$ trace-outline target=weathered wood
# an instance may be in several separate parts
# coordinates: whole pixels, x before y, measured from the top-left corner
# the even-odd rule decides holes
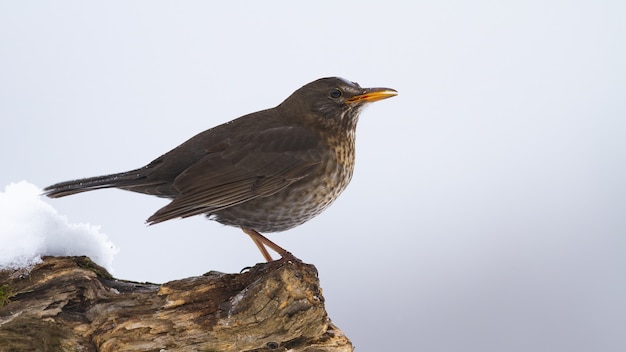
[[[353,351],[351,343],[330,321],[325,310],[315,266],[295,262],[274,262],[259,264],[240,274],[228,274],[210,272],[202,276],[173,281],[161,285],[117,280],[87,257],[45,257],[42,262],[29,270],[0,271],[0,351],[243,351]]]

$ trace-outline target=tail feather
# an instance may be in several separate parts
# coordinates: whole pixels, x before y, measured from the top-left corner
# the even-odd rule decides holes
[[[141,171],[141,169],[131,171],[101,176],[80,179],[62,182],[44,188],[44,195],[53,198],[57,198],[88,191],[107,188],[114,188],[127,187],[142,184],[146,178]]]

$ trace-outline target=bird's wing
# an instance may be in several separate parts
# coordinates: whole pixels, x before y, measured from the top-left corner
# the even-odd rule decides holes
[[[151,224],[179,217],[186,217],[203,213],[209,213],[230,207],[258,197],[270,195],[307,176],[322,163],[318,137],[308,129],[297,127],[277,127],[246,135],[236,140],[224,141],[228,146],[218,152],[208,153],[205,157],[182,172],[174,181],[174,187],[180,192],[171,203],[161,209],[147,220]]]

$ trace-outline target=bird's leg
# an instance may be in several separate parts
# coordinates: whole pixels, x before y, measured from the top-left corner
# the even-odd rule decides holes
[[[271,256],[267,250],[265,246],[269,247],[281,256],[281,259],[300,261],[295,256],[281,247],[276,244],[255,230],[248,228],[242,228],[243,231],[250,236],[261,252],[265,259],[268,262],[273,260]]]
[[[267,262],[273,261],[272,257],[263,243],[260,241],[254,236],[250,234],[249,235],[250,237],[253,241]]]

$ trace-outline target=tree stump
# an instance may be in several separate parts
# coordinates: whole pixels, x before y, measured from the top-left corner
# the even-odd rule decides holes
[[[141,283],[115,279],[105,270],[86,257],[45,257],[41,263],[28,270],[0,270],[0,351],[153,351],[157,352],[184,351],[353,351],[352,343],[330,321],[324,307],[324,302],[315,267],[298,262],[280,261],[259,264],[240,274],[227,274],[215,272],[161,284]]]

